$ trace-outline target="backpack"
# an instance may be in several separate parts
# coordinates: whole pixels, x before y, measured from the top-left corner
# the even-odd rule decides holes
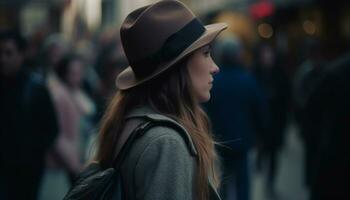
[[[117,157],[113,162],[112,167],[105,169],[98,163],[92,163],[87,166],[78,176],[75,182],[64,198],[63,200],[109,200],[113,198],[118,199],[125,199],[122,189],[120,178],[120,174],[119,174],[121,165],[124,159],[131,147],[133,143],[137,138],[141,136],[153,127],[158,126],[164,126],[172,128],[178,131],[184,132],[182,128],[178,125],[170,120],[162,119],[157,120],[153,119],[147,118],[145,122],[141,122],[131,133],[122,147],[121,151],[118,153]]]

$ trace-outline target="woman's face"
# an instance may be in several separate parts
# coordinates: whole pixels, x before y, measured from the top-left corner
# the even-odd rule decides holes
[[[210,46],[208,45],[195,51],[189,59],[187,65],[192,82],[194,90],[194,94],[198,101],[198,102],[202,103],[208,101],[210,98],[210,91],[212,87],[213,81],[213,75],[219,72],[219,69],[212,59],[210,54],[211,50]]]
[[[74,60],[68,65],[70,65],[68,70],[67,79],[69,85],[74,88],[78,88],[82,85],[81,84],[83,77],[83,65],[82,61],[78,60]]]

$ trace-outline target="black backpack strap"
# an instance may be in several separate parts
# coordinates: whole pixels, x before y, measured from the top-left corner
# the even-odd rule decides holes
[[[120,151],[117,156],[114,160],[112,165],[115,170],[118,171],[119,171],[120,168],[122,163],[136,138],[143,134],[145,132],[150,128],[151,122],[152,121],[147,121],[138,125],[132,132],[123,145]]]
[[[162,126],[168,127],[173,129],[177,131],[182,136],[183,136],[193,156],[197,156],[197,151],[193,141],[190,135],[187,131],[180,123],[168,116],[167,116],[160,114],[155,113],[151,111],[145,111],[141,109],[141,111],[139,112],[135,112],[128,115],[127,118],[142,118],[146,120],[149,120]]]
[[[130,150],[134,142],[137,138],[141,136],[153,127],[158,125],[160,124],[155,123],[152,121],[146,121],[144,122],[139,124],[132,132],[129,136],[127,140],[123,145],[121,149],[116,158],[113,162],[113,167],[115,171],[114,176],[120,178],[120,169],[123,162],[126,156]],[[120,193],[117,194],[117,199],[119,199],[123,200],[128,199],[126,190],[123,187],[119,178],[119,181],[116,186],[117,187],[119,188]]]
[[[113,168],[117,171],[119,170],[127,154],[131,148],[132,145],[137,138],[140,137],[153,127],[159,126],[163,126],[174,129],[174,130],[179,131],[183,131],[177,125],[172,122],[168,121],[163,121],[147,120],[136,127],[130,135],[125,143],[113,163]]]
[[[159,126],[167,127],[175,130],[180,133],[183,133],[184,131],[181,127],[172,121],[168,120],[158,119],[144,118],[145,120],[136,126],[128,137],[125,143],[123,144],[122,145],[121,149],[114,160],[112,164],[113,167],[115,171],[114,175],[117,177],[119,176],[120,178],[120,169],[122,164],[130,150],[135,140],[143,135],[149,130],[154,127]],[[116,199],[128,199],[126,196],[127,194],[120,181],[117,186],[121,192],[121,193],[118,194],[118,198]]]
[[[167,127],[175,130],[180,133],[184,132],[184,130],[176,124],[174,122],[167,120],[162,120],[146,119],[146,121],[141,123],[135,128],[126,141],[122,147],[116,158],[115,158],[112,166],[113,166],[116,171],[118,171],[119,170],[121,165],[124,160],[126,155],[129,151],[134,141],[139,137],[140,137],[153,127],[160,126]]]

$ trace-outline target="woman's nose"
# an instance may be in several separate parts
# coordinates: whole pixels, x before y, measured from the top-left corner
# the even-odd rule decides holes
[[[216,64],[216,63],[213,62],[211,70],[211,74],[214,74],[212,75],[219,73],[220,69],[219,68]]]

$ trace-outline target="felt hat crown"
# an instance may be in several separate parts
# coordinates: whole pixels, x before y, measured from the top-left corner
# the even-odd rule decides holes
[[[199,21],[189,8],[182,3],[176,0],[164,0],[135,10],[128,15],[122,24],[120,31],[121,39],[124,51],[130,66],[118,75],[116,82],[117,88],[123,90],[131,88],[147,81],[157,76],[175,64],[190,53],[214,40],[221,31],[227,28],[227,24],[221,23],[213,24],[205,26]]]

